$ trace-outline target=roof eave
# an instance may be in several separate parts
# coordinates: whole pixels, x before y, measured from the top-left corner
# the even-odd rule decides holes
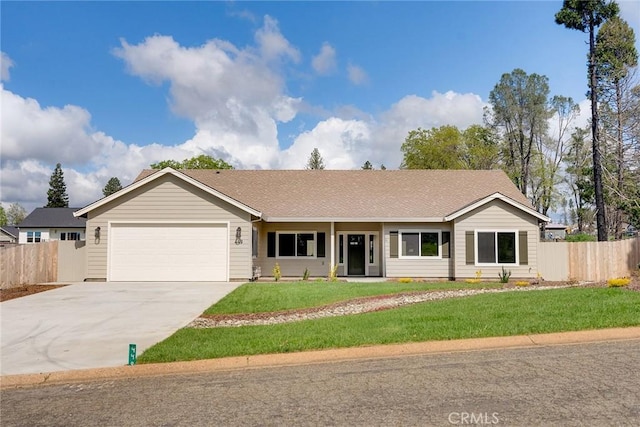
[[[373,217],[369,218],[357,217],[272,217],[264,215],[262,219],[266,222],[291,222],[300,223],[323,222],[351,222],[374,223],[384,223],[399,222],[412,223],[421,222],[440,223],[446,221],[441,217]]]

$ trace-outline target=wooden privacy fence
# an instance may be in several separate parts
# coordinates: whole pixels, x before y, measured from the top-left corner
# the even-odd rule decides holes
[[[640,237],[618,241],[604,242],[541,242],[538,246],[538,264],[540,273],[545,280],[579,280],[602,281],[613,278],[629,276],[635,270],[639,269],[640,257]]]
[[[65,281],[82,281],[85,277],[85,258],[86,254],[85,241],[51,241],[34,244],[17,245],[0,249],[0,288],[4,289],[23,285]]]

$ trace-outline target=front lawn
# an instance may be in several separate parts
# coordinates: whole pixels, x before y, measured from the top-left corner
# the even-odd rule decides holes
[[[147,363],[205,359],[231,356],[294,352],[308,350],[396,343],[529,334],[634,326],[640,325],[640,292],[617,288],[570,288],[523,292],[513,292],[481,295],[422,303],[395,309],[350,316],[336,317],[267,326],[201,329],[183,328],[166,340],[150,348],[137,361]]]
[[[410,283],[387,282],[371,283],[359,283],[300,281],[301,282],[269,283],[249,283],[241,286],[204,312],[207,314],[228,314],[268,312],[315,307],[355,298],[414,291],[463,289],[499,288],[503,285],[492,283],[439,282],[433,283],[414,282]]]

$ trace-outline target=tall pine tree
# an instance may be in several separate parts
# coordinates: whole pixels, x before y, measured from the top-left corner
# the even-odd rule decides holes
[[[69,204],[68,199],[68,195],[66,191],[66,185],[64,181],[64,175],[60,163],[57,163],[55,170],[52,174],[49,182],[50,188],[47,193],[48,199],[47,208],[64,207],[68,207]]]
[[[314,148],[308,160],[306,167],[306,169],[311,170],[325,169],[324,161],[318,149]]]
[[[103,189],[103,194],[105,197],[110,195],[122,189],[122,185],[117,177],[111,177]]]

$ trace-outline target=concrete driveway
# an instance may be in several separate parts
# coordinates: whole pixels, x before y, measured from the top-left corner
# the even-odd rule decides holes
[[[138,355],[154,344],[166,338],[195,318],[211,305],[238,287],[242,283],[142,283],[121,282],[117,283],[80,283],[0,303],[1,332],[0,341],[1,362],[0,375],[49,372],[69,370],[127,365],[129,343],[136,343]]]

